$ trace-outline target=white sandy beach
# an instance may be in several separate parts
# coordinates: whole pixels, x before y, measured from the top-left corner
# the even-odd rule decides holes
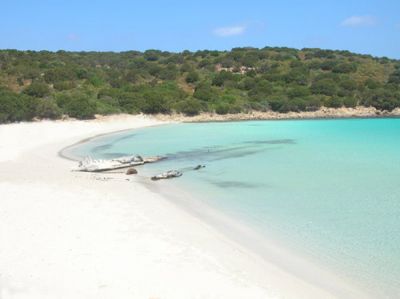
[[[186,298],[326,298],[347,297],[331,293],[329,289],[317,285],[257,256],[229,239],[211,226],[136,181],[114,180],[106,181],[96,180],[92,174],[71,172],[74,162],[59,157],[58,152],[66,146],[95,135],[121,130],[160,124],[163,122],[144,116],[118,116],[89,121],[47,121],[4,125],[0,125],[0,298],[86,298]]]

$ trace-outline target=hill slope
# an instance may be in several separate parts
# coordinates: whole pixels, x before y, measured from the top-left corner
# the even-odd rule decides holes
[[[400,105],[400,61],[355,54],[345,51],[310,49],[271,48],[267,47],[262,49],[250,48],[236,48],[229,51],[205,51],[173,53],[150,50],[143,52],[131,51],[118,53],[106,52],[42,52],[9,50],[0,50],[0,122],[7,122],[40,118],[59,118],[63,114],[79,118],[91,118],[94,114],[127,113],[169,113],[173,111],[194,115],[203,111],[221,114],[244,112],[253,110],[285,112],[294,111],[314,111],[322,106],[337,107],[372,106],[380,110],[392,110]]]

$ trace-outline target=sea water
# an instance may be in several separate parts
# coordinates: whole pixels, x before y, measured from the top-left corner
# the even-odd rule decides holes
[[[100,137],[69,150],[74,154],[80,156],[90,155],[97,158],[109,158],[136,153],[146,156],[161,155],[168,157],[165,161],[144,166],[139,170],[148,176],[172,169],[182,170],[184,174],[181,178],[167,182],[187,189],[213,207],[235,218],[239,218],[263,233],[278,236],[289,246],[308,254],[318,261],[325,264],[383,297],[394,298],[400,295],[400,119],[352,119],[348,120],[304,120],[174,124],[141,129]],[[202,170],[190,170],[197,165],[206,165]]]

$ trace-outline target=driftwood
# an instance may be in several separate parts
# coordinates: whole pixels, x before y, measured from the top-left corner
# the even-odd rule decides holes
[[[136,162],[144,162],[144,159],[139,155],[133,155],[129,156],[125,156],[117,158],[111,159],[111,161],[115,161],[120,163],[125,164]]]
[[[88,172],[102,172],[115,170],[132,167],[133,166],[143,165],[145,163],[142,161],[138,161],[122,162],[115,160],[98,160],[88,159],[81,162],[80,163],[77,168],[76,171]]]
[[[174,178],[182,176],[182,172],[175,170],[171,170],[151,177],[151,180],[156,180],[167,179]]]
[[[151,180],[157,180],[174,178],[182,176],[184,171],[201,170],[199,169],[205,168],[205,165],[198,165],[194,167],[181,168],[183,169],[177,170],[171,170],[151,177]]]
[[[74,171],[93,172],[103,172],[132,167],[142,165],[146,163],[153,163],[165,159],[165,157],[158,156],[152,157],[143,158],[138,155],[134,155],[130,156],[125,156],[108,160],[97,160],[90,157],[85,158],[83,161],[80,161],[78,167]]]
[[[151,157],[145,157],[143,160],[144,163],[152,163],[157,162],[162,160],[167,159],[167,157],[159,156],[155,156]]]

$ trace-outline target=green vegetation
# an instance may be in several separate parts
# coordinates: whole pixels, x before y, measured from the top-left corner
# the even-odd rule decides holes
[[[313,111],[322,107],[354,107],[358,105],[371,106],[381,110],[392,110],[400,105],[400,61],[355,54],[345,51],[335,51],[315,49],[266,48],[261,49],[251,48],[235,48],[230,51],[206,51],[172,53],[155,50],[142,52],[132,51],[118,53],[106,52],[64,52],[0,50],[0,122],[10,122],[43,118],[57,119],[65,115],[82,119],[92,118],[96,114],[127,113],[146,113],[150,114],[178,112],[191,116],[207,111],[221,114],[247,112],[252,110],[265,111],[271,110],[283,113],[291,111]]]

